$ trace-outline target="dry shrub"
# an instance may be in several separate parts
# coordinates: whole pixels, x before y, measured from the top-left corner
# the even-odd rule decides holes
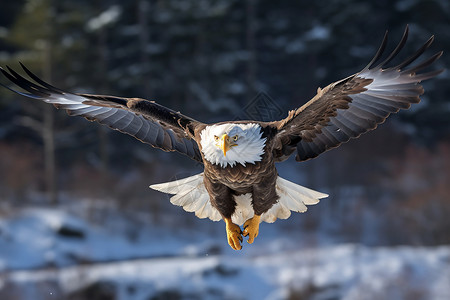
[[[389,213],[390,217],[385,229],[387,236],[391,243],[410,243],[424,245],[450,244],[450,237],[448,233],[450,226],[450,142],[441,142],[435,149],[430,150],[416,146],[410,146],[404,156],[392,162],[392,172],[389,184],[397,200],[390,207]]]
[[[0,195],[6,199],[11,199],[17,201],[22,201],[26,200],[28,192],[38,190],[43,187],[43,178],[42,151],[37,146],[27,143],[10,144],[0,143],[0,187],[1,193]]]
[[[78,162],[73,164],[65,178],[63,188],[75,195],[93,198],[104,198],[110,196],[114,193],[117,179],[112,174],[94,166],[83,162]]]

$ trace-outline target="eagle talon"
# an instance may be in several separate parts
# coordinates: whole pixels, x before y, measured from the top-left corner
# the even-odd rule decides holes
[[[241,228],[237,225],[232,222],[230,218],[225,218],[227,237],[228,242],[232,249],[237,250],[241,250],[242,248],[241,243],[243,240]]]
[[[243,233],[244,237],[249,236],[248,243],[251,244],[253,243],[255,238],[257,237],[259,233],[259,229],[260,217],[259,215],[255,215],[255,216],[248,220],[244,223],[244,229]]]

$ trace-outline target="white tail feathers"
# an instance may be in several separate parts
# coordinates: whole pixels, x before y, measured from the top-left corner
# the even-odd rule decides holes
[[[214,221],[219,221],[221,216],[217,209],[211,205],[209,195],[203,183],[203,172],[196,175],[179,180],[159,184],[151,185],[150,188],[169,194],[174,194],[169,201],[173,204],[182,207],[189,212],[195,212],[195,215],[200,218],[209,218]],[[305,212],[307,209],[306,205],[313,205],[318,203],[319,199],[327,197],[328,195],[301,186],[279,177],[276,182],[276,189],[279,197],[278,202],[271,207],[268,211],[262,214],[261,220],[270,223],[274,222],[277,218],[286,219],[291,215],[291,211],[298,212]],[[232,217],[232,221],[236,224],[241,225],[247,220],[254,216],[254,212],[251,203],[251,194],[246,194],[234,197],[237,204],[235,212]]]
[[[221,214],[210,204],[209,195],[203,183],[203,173],[189,177],[183,179],[165,183],[151,185],[150,188],[166,193],[175,195],[171,197],[170,202],[175,205],[183,207],[187,212],[195,212],[195,215],[200,218],[209,218],[214,221],[218,221],[221,220]]]

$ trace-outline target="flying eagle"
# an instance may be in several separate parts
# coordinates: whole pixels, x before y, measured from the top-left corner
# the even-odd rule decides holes
[[[437,76],[442,70],[417,73],[430,65],[442,55],[442,51],[410,67],[433,42],[433,36],[419,49],[407,59],[395,66],[387,67],[407,42],[408,30],[407,26],[398,45],[386,58],[382,59],[387,40],[387,31],[375,56],[362,71],[317,90],[317,94],[308,102],[299,108],[289,111],[287,118],[278,121],[262,122],[253,120],[245,121],[229,121],[213,124],[206,124],[149,100],[141,99],[65,92],[43,81],[21,64],[22,68],[32,81],[23,77],[10,68],[0,70],[8,79],[27,92],[22,92],[6,87],[21,95],[53,104],[57,108],[65,109],[69,115],[82,116],[91,121],[95,121],[132,136],[147,144],[165,151],[177,151],[203,164],[205,172],[180,180],[152,185],[153,189],[174,195],[170,201],[201,218],[209,218],[215,221],[224,219],[228,243],[234,250],[240,250],[243,237],[248,236],[248,243],[252,243],[258,235],[260,221],[273,222],[278,218],[287,219],[292,211],[305,212],[308,205],[315,204],[328,195],[301,186],[279,177],[275,163],[284,161],[296,151],[296,161],[305,161],[316,157],[322,153],[377,127],[391,114],[410,107],[411,103],[418,103],[424,90],[419,82]]]

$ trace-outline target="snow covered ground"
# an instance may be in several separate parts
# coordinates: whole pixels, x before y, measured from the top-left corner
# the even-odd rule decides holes
[[[7,273],[1,283],[3,295],[20,295],[20,299],[60,299],[64,296],[70,299],[139,299],[443,299],[450,299],[450,246],[432,249],[416,249],[408,247],[394,249],[382,248],[371,249],[355,245],[341,245],[337,246],[291,252],[282,252],[266,256],[224,255],[213,256],[160,258],[70,267],[59,269],[32,271],[15,271]]]
[[[122,230],[94,226],[88,221],[73,214],[56,209],[42,208],[23,210],[7,218],[0,219],[0,299],[120,299],[124,300],[175,299],[432,299],[444,300],[450,299],[450,246],[428,248],[406,247],[387,248],[379,247],[372,248],[353,244],[310,246],[280,233],[280,227],[272,225],[263,227],[265,233],[252,246],[246,245],[240,253],[230,250],[223,235],[223,224],[206,221],[201,224],[208,224],[210,232],[186,228],[178,230],[146,227],[132,238]]]

